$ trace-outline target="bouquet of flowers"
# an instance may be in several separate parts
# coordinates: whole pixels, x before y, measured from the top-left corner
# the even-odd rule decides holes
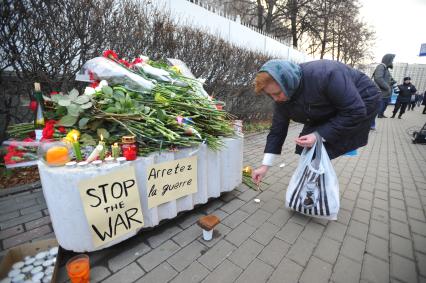
[[[37,153],[37,149],[40,142],[36,142],[30,138],[27,138],[22,141],[7,141],[2,145],[8,146],[4,148],[4,152],[5,150],[4,161],[6,168],[22,167],[35,165],[38,158]]]
[[[110,50],[103,53],[105,57],[97,57],[85,63],[76,79],[91,82],[90,86],[86,87],[84,93],[80,95],[77,90],[73,90],[67,94],[59,94],[45,99],[52,103],[56,112],[64,114],[56,125],[69,128],[77,127],[82,131],[80,142],[84,145],[95,145],[96,136],[102,135],[108,143],[117,142],[120,136],[129,135],[135,136],[139,146],[139,152],[142,154],[167,148],[186,147],[204,143],[213,149],[218,149],[221,145],[220,136],[230,136],[234,134],[230,115],[224,111],[218,109],[213,101],[205,92],[200,81],[181,75],[177,67],[171,67],[164,63],[150,60],[146,57],[137,57],[130,63],[123,59],[119,59],[116,53]]]

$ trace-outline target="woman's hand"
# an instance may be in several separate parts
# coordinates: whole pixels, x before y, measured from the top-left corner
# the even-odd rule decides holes
[[[312,133],[304,136],[298,137],[295,141],[297,145],[304,147],[311,147],[315,144],[317,139],[315,134]]]
[[[252,178],[253,182],[259,185],[259,184],[265,176],[269,168],[270,167],[266,165],[262,165],[262,166],[256,169],[252,172]]]

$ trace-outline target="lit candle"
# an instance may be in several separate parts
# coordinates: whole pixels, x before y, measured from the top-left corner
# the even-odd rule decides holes
[[[100,153],[104,148],[102,145],[97,145],[90,155],[89,156],[86,161],[89,162],[90,162],[94,160],[98,157]]]
[[[100,137],[101,139],[98,144],[99,145],[103,146],[102,147],[102,149],[100,153],[99,152],[99,157],[102,161],[103,160],[105,159],[105,155],[106,151],[105,142],[103,140],[103,136],[101,133]]]
[[[114,158],[118,158],[120,153],[120,149],[119,148],[118,143],[114,143],[111,147],[112,157]]]
[[[77,161],[82,161],[82,156],[80,148],[80,144],[79,143],[77,134],[74,134],[73,137],[74,141],[72,143],[73,148],[75,156]]]

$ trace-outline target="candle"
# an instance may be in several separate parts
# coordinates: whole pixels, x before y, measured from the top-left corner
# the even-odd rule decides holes
[[[75,168],[77,164],[77,162],[73,161],[69,161],[71,162],[68,162],[65,164],[67,168]]]
[[[52,165],[63,165],[69,161],[68,150],[69,149],[65,146],[54,146],[50,148],[49,148],[46,153],[46,160],[47,164]]]
[[[72,143],[73,148],[76,159],[78,162],[83,160],[80,148],[80,143],[79,143],[77,134],[73,134],[73,139],[74,141]]]
[[[93,161],[94,160],[98,157],[100,153],[103,149],[104,147],[101,145],[97,145],[90,155],[89,156],[86,161],[89,162]]]
[[[105,155],[106,151],[105,142],[103,140],[103,136],[101,133],[100,137],[101,139],[98,144],[99,145],[103,146],[102,147],[102,149],[99,153],[99,157],[102,161],[103,160],[105,159]]]
[[[106,157],[105,160],[107,163],[111,163],[116,159],[111,156],[108,157]]]
[[[122,153],[125,158],[129,161],[131,160],[135,160],[137,157],[137,151],[138,149],[136,143],[136,138],[133,136],[123,136],[122,139]]]
[[[112,157],[114,158],[118,158],[120,153],[120,147],[119,149],[118,143],[114,143],[111,147]]]
[[[97,167],[98,167],[102,164],[102,160],[96,160],[91,163],[91,164]]]

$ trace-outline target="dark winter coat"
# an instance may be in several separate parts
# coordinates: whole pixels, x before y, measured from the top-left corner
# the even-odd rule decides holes
[[[398,85],[399,91],[398,98],[397,96],[397,101],[399,101],[402,103],[410,103],[411,101],[411,96],[416,93],[417,90],[416,90],[415,86],[410,83],[406,84],[405,82],[404,84]]]
[[[424,94],[423,93],[423,98],[422,105],[426,105],[426,90]]]
[[[319,60],[298,65],[301,72],[291,72],[286,68],[282,68],[282,62],[289,62],[281,60],[272,60],[265,64],[260,71],[268,72],[275,80],[283,78],[282,73],[286,72],[286,80],[292,77],[291,90],[287,81],[279,83],[284,93],[294,92],[289,101],[282,103],[275,103],[275,107],[272,124],[265,148],[265,153],[280,154],[288,131],[290,119],[305,125],[302,131],[301,136],[317,131],[325,140],[324,144],[330,157],[334,158],[367,144],[370,125],[377,113],[380,100],[380,92],[374,82],[365,74],[337,61]],[[296,153],[301,153],[302,147],[296,146]]]
[[[395,56],[394,54],[385,54],[382,59],[382,63],[377,66],[373,74],[373,77],[374,81],[382,92],[382,98],[387,98],[391,96],[392,88],[392,82],[393,80],[389,71],[390,70],[388,69],[393,67],[393,60]]]

